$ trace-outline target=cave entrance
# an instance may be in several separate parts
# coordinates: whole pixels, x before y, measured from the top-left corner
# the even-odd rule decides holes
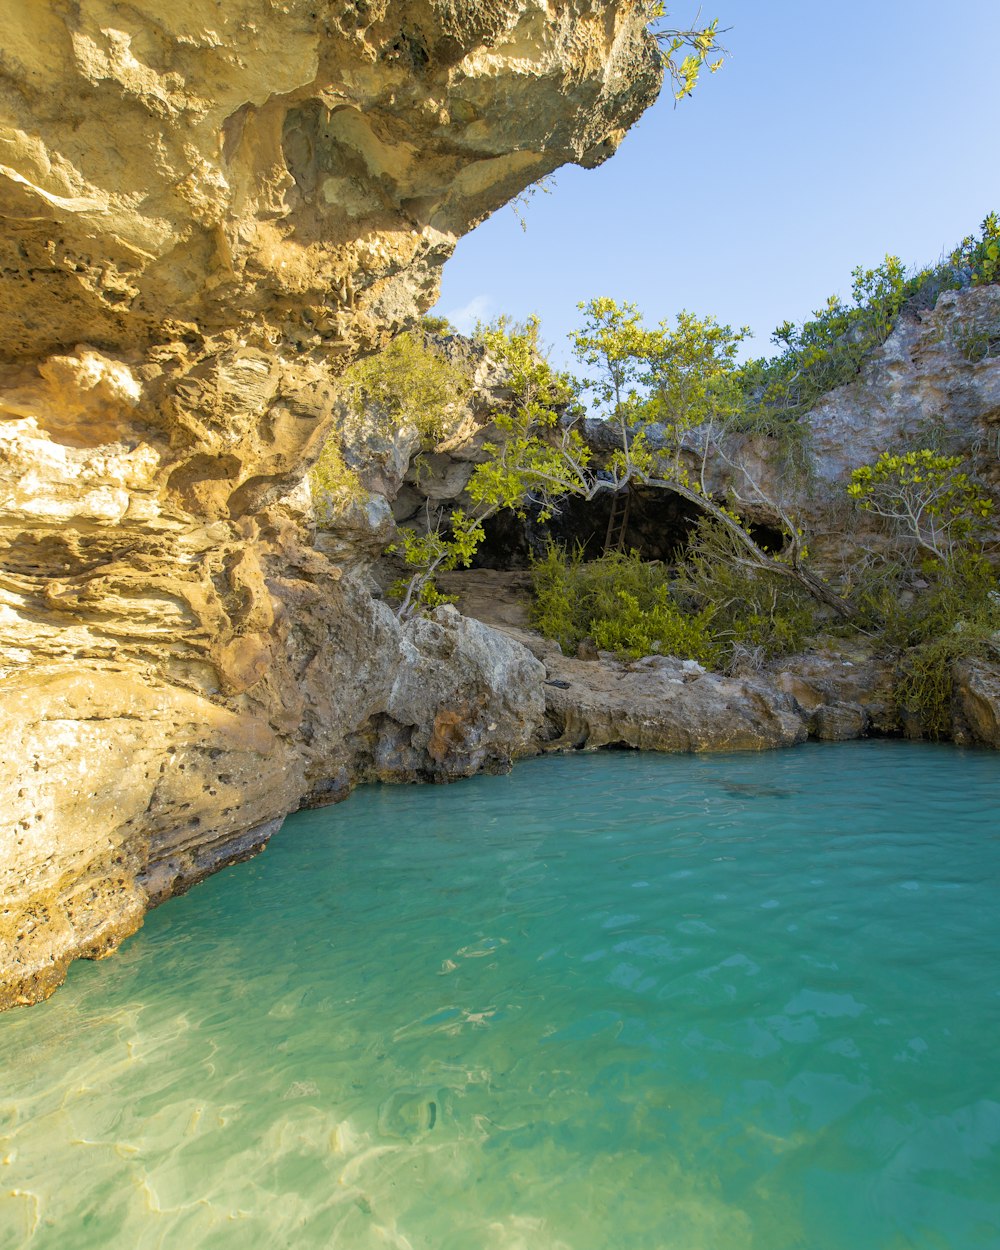
[[[530,557],[542,555],[550,539],[571,549],[580,544],[586,561],[601,557],[610,538],[615,548],[625,551],[636,549],[644,560],[674,563],[682,556],[700,512],[697,505],[665,489],[632,486],[625,511],[622,498],[605,491],[589,501],[571,498],[563,501],[557,514],[543,524],[531,510],[523,520],[507,510],[484,522],[485,536],[473,562],[473,567],[500,570],[517,570],[529,567]]]

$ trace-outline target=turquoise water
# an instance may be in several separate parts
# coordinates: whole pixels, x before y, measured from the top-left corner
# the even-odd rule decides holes
[[[697,758],[618,754],[538,760],[449,788],[368,788],[340,806],[293,817],[262,858],[223,873],[162,908],[112,961],[74,965],[67,986],[45,1005],[0,1017],[0,1246],[61,1250],[399,1248],[445,1250],[959,1250],[1000,1247],[1000,836],[997,755],[893,742],[814,746],[760,756]]]

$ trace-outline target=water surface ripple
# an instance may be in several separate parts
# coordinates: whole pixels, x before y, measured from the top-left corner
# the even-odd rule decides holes
[[[272,1250],[375,1250],[995,1250],[1000,1244],[1000,835],[997,756],[918,744],[858,743],[752,756],[700,758],[619,754],[539,760],[450,788],[368,788],[340,806],[293,817],[262,858],[223,873],[158,911],[111,962],[74,965],[67,986],[45,1005],[0,1017],[0,1246],[37,1250]]]

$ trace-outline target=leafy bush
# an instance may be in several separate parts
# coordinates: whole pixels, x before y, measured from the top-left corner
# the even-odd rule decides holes
[[[540,351],[538,318],[532,317],[522,324],[502,316],[489,325],[477,324],[476,338],[507,371],[507,384],[512,396],[509,409],[494,416],[493,422],[502,439],[498,444],[485,443],[483,449],[492,458],[476,466],[466,489],[482,517],[507,507],[523,518],[526,503],[538,505],[538,518],[543,521],[552,515],[554,501],[567,493],[579,493],[592,454],[576,429],[560,424],[563,413],[576,408],[577,393],[569,376],[553,369]]]
[[[834,295],[800,327],[786,321],[773,332],[771,341],[785,349],[776,357],[751,361],[740,371],[747,417],[758,420],[765,416],[794,422],[804,416],[825,393],[852,380],[872,352],[886,340],[908,293],[908,284],[900,258],[888,254],[882,264],[870,270],[860,266],[852,272],[852,302],[847,304]]]
[[[668,588],[663,586],[655,595],[651,606],[643,607],[636,596],[622,590],[616,592],[614,601],[607,606],[604,614],[591,622],[591,634],[597,647],[629,659],[637,659],[648,655],[661,654],[696,660],[710,666],[716,660],[716,651],[702,615],[684,615],[672,600]]]
[[[752,427],[756,423],[796,422],[806,415],[824,394],[854,379],[872,352],[886,340],[903,309],[919,310],[933,307],[941,292],[1000,281],[1000,216],[992,211],[982,222],[979,235],[967,236],[942,263],[921,268],[908,275],[898,257],[889,255],[875,268],[856,267],[852,272],[851,303],[832,296],[799,327],[787,320],[772,333],[772,341],[784,350],[772,358],[759,358],[744,365],[740,374],[745,410],[742,420]]]
[[[779,574],[748,563],[730,531],[710,518],[702,518],[696,527],[678,578],[679,593],[705,617],[723,667],[733,670],[738,659],[753,653],[760,661],[801,649],[816,626],[816,604],[800,585]]]
[[[329,524],[340,507],[361,498],[364,493],[357,476],[343,455],[345,440],[351,439],[363,418],[373,422],[388,435],[407,424],[415,426],[426,441],[439,437],[450,412],[472,388],[468,370],[448,359],[431,336],[448,323],[441,319],[425,319],[424,332],[416,331],[397,336],[382,351],[351,366],[339,381],[340,393],[346,398],[349,412],[344,429],[333,429],[310,475],[310,485],[318,519]]]
[[[899,695],[901,704],[917,713],[925,735],[936,738],[949,733],[951,719],[952,669],[956,660],[1000,653],[1000,596],[993,570],[982,556],[965,553],[951,562],[939,564],[933,569],[925,569],[931,584],[925,592],[891,611],[884,623],[884,637],[905,648],[900,660]]]
[[[960,659],[1000,655],[1000,595],[994,570],[980,553],[958,550],[949,561],[925,558],[917,570],[894,558],[874,560],[854,575],[853,598],[858,610],[856,626],[898,654],[898,696],[900,705],[916,715],[923,734],[936,739],[950,732],[954,663]]]
[[[651,654],[667,654],[711,664],[717,651],[707,630],[704,613],[683,613],[673,599],[666,570],[660,565],[642,562],[636,553],[613,553],[585,564],[580,546],[571,554],[552,543],[543,557],[533,561],[534,602],[531,621],[542,634],[557,641],[566,653],[572,654],[584,638],[591,637],[598,647],[632,659]]]
[[[898,692],[901,705],[917,715],[924,735],[937,738],[950,732],[954,662],[960,659],[997,653],[1000,636],[1000,603],[995,574],[977,546],[994,505],[962,469],[962,459],[925,448],[915,451],[883,454],[874,464],[855,469],[847,492],[864,508],[886,518],[923,555],[919,563],[904,548],[894,551],[891,559],[874,561],[859,578],[854,597],[859,609],[858,622],[900,652]]]
[[[440,436],[449,414],[471,389],[471,379],[466,368],[450,360],[430,335],[414,331],[399,335],[377,354],[359,361],[345,372],[340,385],[356,415],[366,414],[374,418],[391,431],[405,425],[414,425],[426,439],[434,439]]]
[[[339,509],[362,497],[364,490],[357,475],[346,462],[342,449],[340,433],[335,430],[326,441],[319,458],[310,471],[309,480],[316,516],[320,524],[328,524],[333,521]]]
[[[961,468],[963,461],[961,456],[950,456],[925,448],[898,453],[884,452],[874,464],[861,466],[853,471],[847,492],[862,508],[886,519],[901,533],[912,539],[924,550],[945,561],[978,537],[992,512],[993,504]]]
[[[994,211],[986,216],[981,224],[979,237],[972,235],[966,237],[950,255],[951,267],[967,275],[971,285],[983,285],[1000,281],[1000,215]]]

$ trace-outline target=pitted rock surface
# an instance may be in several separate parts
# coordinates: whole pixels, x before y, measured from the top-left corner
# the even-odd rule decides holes
[[[537,695],[525,685],[522,711],[498,719],[478,715],[470,676],[468,712],[403,695],[399,674],[425,652],[354,575],[350,534],[335,561],[314,547],[304,474],[332,424],[338,374],[434,302],[440,268],[461,234],[524,187],[567,161],[597,165],[656,94],[662,72],[639,5],[575,0],[556,6],[537,0],[177,0],[88,0],[88,4],[20,4],[5,14],[0,115],[0,205],[5,298],[0,313],[0,728],[7,758],[0,790],[0,1007],[50,993],[75,955],[104,955],[140,923],[146,904],[257,848],[301,801],[341,795],[359,773],[378,775],[366,738],[377,718],[413,718],[402,774],[448,777],[506,761],[520,750]]]

